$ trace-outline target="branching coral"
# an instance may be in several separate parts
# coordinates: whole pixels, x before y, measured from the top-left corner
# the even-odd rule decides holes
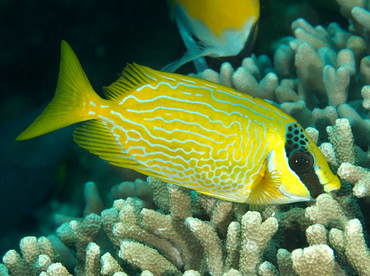
[[[342,179],[354,184],[353,193],[356,197],[365,197],[370,195],[370,171],[366,169],[359,166],[352,165],[351,163],[342,163],[338,170],[338,174]]]
[[[359,220],[354,219],[347,222],[344,232],[340,230],[334,228],[330,231],[329,238],[330,245],[340,254],[341,258],[347,260],[349,264],[356,269],[357,272],[361,275],[370,275],[370,252],[365,243],[362,226]]]
[[[292,256],[293,263],[293,267],[297,273],[301,276],[309,276],[330,275],[334,275],[334,252],[329,246],[322,244],[319,245],[313,245],[303,249],[297,249],[293,251]]]
[[[255,270],[260,260],[264,250],[271,238],[277,230],[278,224],[276,218],[271,217],[262,223],[261,217],[258,212],[247,212],[243,217],[241,222],[243,231],[241,244],[240,265],[240,269],[243,275],[255,274]]]
[[[94,183],[87,183],[85,187],[86,206],[83,218],[58,217],[62,223],[55,236],[37,238],[28,236],[20,242],[21,255],[12,249],[6,253],[0,266],[0,275],[112,275],[117,276],[138,274],[145,275],[203,275],[207,273],[214,275],[317,275],[370,275],[370,254],[365,240],[363,216],[356,199],[370,195],[370,156],[368,146],[370,142],[370,59],[367,55],[369,51],[370,12],[366,1],[351,1],[337,0],[341,7],[342,14],[349,19],[351,25],[347,32],[334,22],[325,28],[321,26],[314,27],[300,18],[291,24],[294,37],[284,38],[277,48],[272,62],[266,55],[247,57],[236,71],[228,62],[222,65],[219,73],[209,69],[196,76],[234,87],[243,92],[275,102],[285,111],[296,118],[319,145],[330,165],[342,179],[342,188],[336,195],[322,194],[314,202],[280,206],[267,206],[258,212],[248,210],[248,206],[215,199],[150,177],[147,181],[124,182],[114,187],[111,192],[115,200],[112,208],[105,210]]]
[[[167,189],[170,211],[168,215],[152,210],[143,208],[141,201],[130,198],[126,200],[115,200],[113,208],[102,211],[102,217],[90,213],[82,222],[73,221],[65,223],[58,228],[57,233],[60,240],[76,254],[78,264],[73,268],[77,275],[108,275],[124,271],[120,260],[114,258],[108,252],[101,256],[101,249],[95,242],[102,225],[107,236],[118,252],[118,256],[129,264],[142,270],[148,270],[155,275],[173,275],[180,274],[180,270],[198,270],[202,273],[209,271],[214,275],[219,275],[231,269],[256,273],[262,255],[267,244],[277,229],[277,222],[275,218],[270,218],[262,223],[260,214],[256,212],[247,212],[241,219],[241,224],[237,221],[230,222],[235,211],[236,215],[240,209],[232,203],[219,200],[202,195],[198,203],[203,206],[203,217],[207,209],[210,216],[209,222],[194,217],[191,208],[192,203],[190,191],[155,179],[150,177],[149,181],[155,182],[157,187],[162,186],[159,190]],[[3,259],[6,268],[14,275],[35,275],[43,270],[46,274],[57,258],[49,240],[45,238],[40,238],[38,243],[34,237],[26,237],[20,244],[23,257],[13,250],[9,251]],[[45,247],[51,258],[42,253]],[[48,247],[41,245],[47,241]],[[258,234],[253,230],[259,228]],[[43,266],[39,265],[42,259]],[[62,251],[60,255],[65,256]],[[43,260],[48,257],[48,261]]]
[[[164,192],[162,202],[168,201],[169,212],[156,211],[142,207],[142,202],[131,198],[115,200],[113,208],[102,211],[101,217],[92,213],[80,222],[74,221],[61,225],[57,230],[58,238],[75,254],[77,263],[72,267],[61,265],[60,260],[64,264],[73,263],[73,256],[64,254],[65,249],[60,246],[53,236],[46,238],[25,237],[20,244],[22,255],[11,249],[3,258],[4,264],[0,266],[1,275],[71,275],[72,269],[76,275],[124,275],[133,268],[139,268],[144,276],[149,273],[153,275],[200,275],[208,272],[214,275],[277,275],[278,271],[287,275],[320,275],[318,271],[326,271],[328,275],[344,275],[342,265],[350,266],[363,276],[367,267],[359,264],[368,260],[369,255],[361,229],[350,224],[356,212],[341,199],[336,200],[328,195],[320,195],[315,205],[308,208],[281,206],[269,206],[262,213],[254,211],[245,212],[241,205],[204,196],[153,178],[149,178],[154,194],[160,197],[156,189]],[[306,231],[309,247],[295,250],[290,254],[284,247],[295,247],[299,238],[294,232],[298,233]],[[334,251],[341,256],[341,265],[334,260]],[[329,244],[326,237],[330,227],[335,227],[330,232]],[[112,252],[101,253],[103,246]],[[347,233],[357,233],[349,237]],[[196,209],[198,213],[193,212],[192,207]],[[284,238],[289,233],[289,239]]]

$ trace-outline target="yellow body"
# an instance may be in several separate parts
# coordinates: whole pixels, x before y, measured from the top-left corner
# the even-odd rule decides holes
[[[82,147],[118,166],[129,168],[174,184],[190,188],[202,193],[226,200],[256,204],[281,204],[312,199],[309,190],[289,165],[290,160],[286,153],[287,129],[293,133],[298,129],[305,144],[305,149],[313,156],[314,164],[311,171],[319,180],[318,186],[329,192],[340,188],[339,180],[331,172],[321,152],[306,135],[297,122],[279,109],[264,101],[236,91],[228,87],[191,77],[156,71],[147,67],[136,65],[128,65],[120,78],[104,90],[108,99],[102,99],[94,92],[75,55],[67,43],[63,41],[61,65],[57,89],[54,98],[41,115],[16,140],[22,140],[31,138],[77,122],[89,121],[74,131],[74,140]]]
[[[222,0],[173,0],[173,4],[174,16],[180,33],[188,51],[181,59],[165,67],[166,71],[172,72],[182,65],[190,61],[195,60],[195,65],[198,71],[203,71],[206,67],[205,61],[199,61],[199,57],[209,56],[213,57],[232,56],[239,54],[253,33],[259,17],[259,0],[232,0],[228,1]]]

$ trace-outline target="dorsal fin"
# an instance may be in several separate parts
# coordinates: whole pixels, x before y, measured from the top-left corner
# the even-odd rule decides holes
[[[132,91],[134,88],[146,83],[153,79],[149,76],[147,72],[146,67],[134,63],[132,64],[127,64],[119,79],[107,87],[103,87],[104,94],[107,99],[114,100],[120,97],[126,93]]]

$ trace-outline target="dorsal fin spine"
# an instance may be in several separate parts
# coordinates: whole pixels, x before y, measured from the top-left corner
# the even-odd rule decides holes
[[[147,68],[134,63],[126,66],[119,79],[107,87],[103,88],[105,96],[111,100],[115,100],[118,98],[123,97],[123,95],[130,92],[134,89],[138,87],[143,84],[154,81],[146,74]]]

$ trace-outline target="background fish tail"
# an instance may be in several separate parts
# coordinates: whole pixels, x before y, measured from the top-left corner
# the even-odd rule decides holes
[[[91,103],[95,103],[102,99],[94,91],[77,58],[73,51],[66,41],[62,41],[59,77],[56,91],[53,99],[45,109],[41,115],[37,117],[35,121],[23,132],[15,140],[25,140],[62,128],[75,123],[92,119],[89,115]]]

